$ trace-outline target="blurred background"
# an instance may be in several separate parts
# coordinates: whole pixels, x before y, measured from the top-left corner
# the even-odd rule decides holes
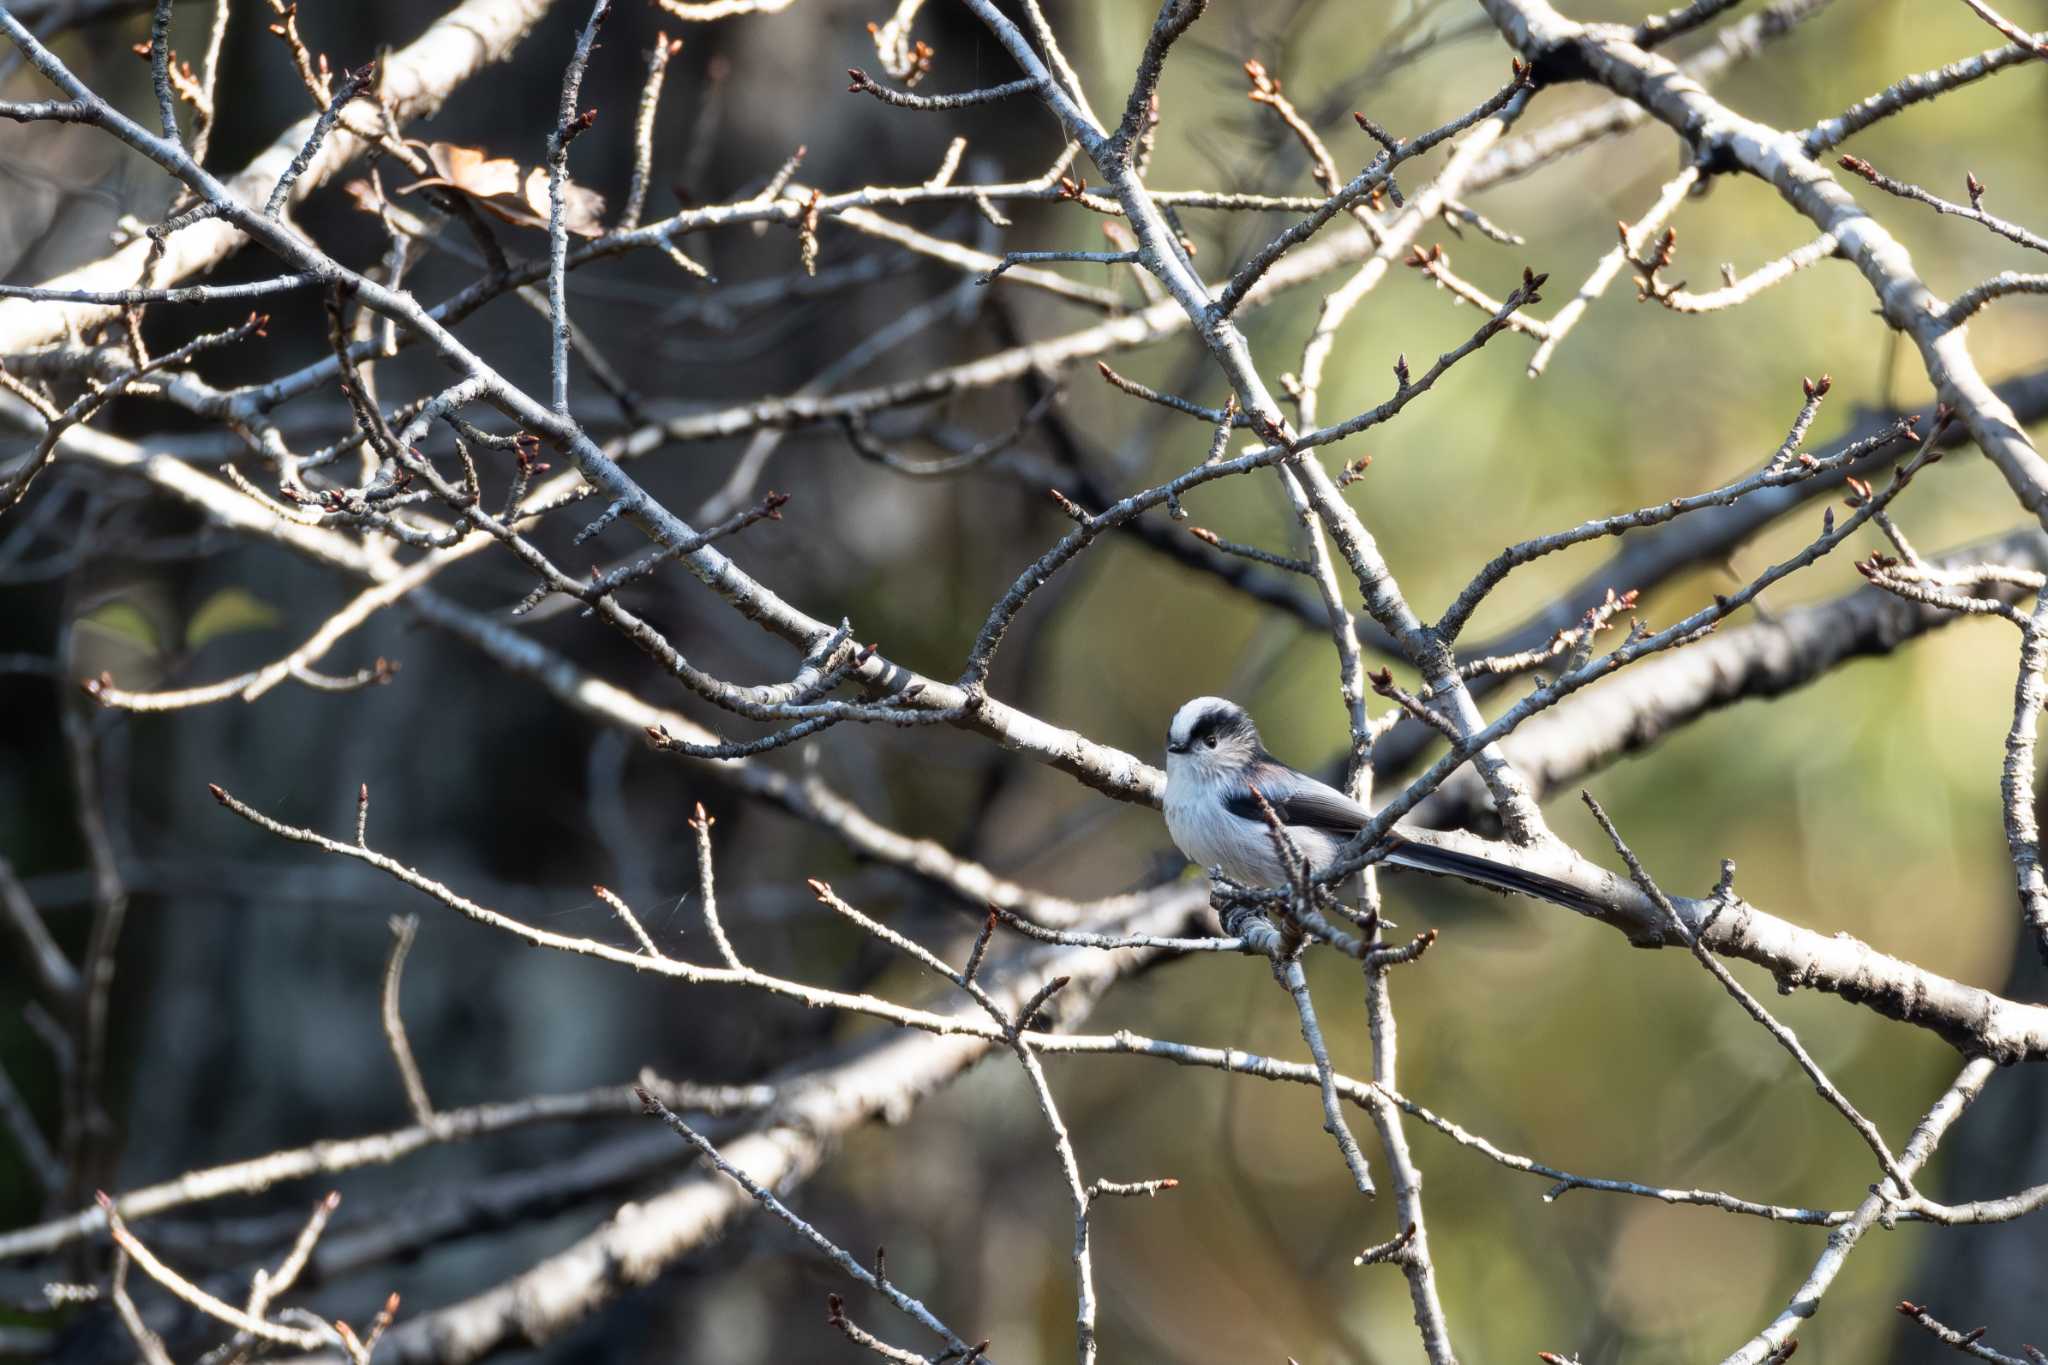
[[[617,888],[667,951],[703,958],[690,809],[715,813],[722,907],[742,955],[765,970],[914,997],[919,983],[812,900],[807,876],[934,946],[970,938],[980,912],[725,787],[719,773],[595,726],[398,611],[354,634],[328,667],[400,661],[389,686],[142,716],[93,709],[74,682],[108,669],[125,688],[185,686],[267,663],[350,597],[352,586],[279,549],[234,538],[132,485],[60,463],[0,528],[0,849],[76,961],[93,906],[68,733],[87,747],[130,909],[113,987],[108,1102],[124,1137],[107,1188],[409,1120],[377,1018],[389,915],[423,916],[403,995],[411,1040],[440,1107],[631,1079],[752,1080],[850,1026],[833,1016],[526,950],[367,871],[260,835],[206,799],[211,781],[281,818],[346,837],[367,782],[372,845],[485,904],[558,931],[626,941],[590,884]],[[2018,930],[1997,789],[2017,648],[2006,626],[1973,620],[1769,702],[1713,713],[1589,782],[1665,887],[1701,895],[1732,857],[1747,897],[1782,917],[2032,1001],[2045,984]],[[1810,446],[1931,392],[1852,267],[1828,260],[1735,311],[1678,317],[1615,285],[1533,383],[1526,337],[1502,335],[1388,426],[1326,452],[1374,463],[1350,496],[1425,617],[1509,542],[1724,482],[1768,457],[1799,408],[1801,375],[1834,376]],[[1869,1186],[1868,1153],[1765,1036],[1683,954],[1638,952],[1599,924],[1432,880],[1388,880],[1389,914],[1443,939],[1395,980],[1405,1093],[1508,1148],[1575,1172],[1843,1208]],[[1180,1179],[1176,1193],[1097,1209],[1095,1258],[1106,1360],[1419,1360],[1400,1275],[1349,1263],[1392,1217],[1351,1197],[1312,1092],[1113,1058],[1057,1060],[1051,1078],[1091,1176]],[[1823,1232],[1582,1191],[1567,1195],[1415,1130],[1446,1308],[1465,1358],[1656,1362],[1719,1358],[1777,1312],[1823,1246]],[[651,414],[891,380],[1087,324],[1092,310],[968,277],[825,221],[815,297],[759,297],[797,267],[793,232],[736,228],[681,240],[715,285],[642,251],[573,274],[573,313]],[[658,117],[651,215],[750,195],[801,145],[801,182],[831,190],[925,180],[958,134],[974,180],[1039,175],[1062,146],[1051,115],[1022,101],[933,116],[846,94],[885,4],[806,0],[781,13],[678,26],[648,4],[620,2],[584,86],[600,121],[573,149],[576,177],[620,203],[647,50],[661,31],[684,36]],[[891,1276],[1007,1361],[1063,1357],[1071,1340],[1070,1213],[1024,1079],[998,1058],[890,1126],[863,1130],[792,1202],[851,1249],[887,1245]],[[1172,709],[1209,691],[1249,704],[1276,753],[1306,767],[1340,755],[1347,736],[1328,637],[1113,535],[1033,599],[992,680],[1001,698],[1155,762]],[[1507,78],[1508,51],[1473,8],[1454,3],[1216,2],[1169,62],[1152,186],[1315,193],[1297,144],[1244,90],[1247,57],[1277,74],[1350,175],[1373,154],[1350,109],[1410,136],[1470,108]],[[829,425],[782,434],[758,480],[793,500],[733,553],[789,600],[935,677],[953,677],[991,602],[1067,525],[1041,492],[994,472],[912,481],[858,459]],[[1051,893],[1089,899],[1152,883],[1177,862],[1159,819],[955,731],[841,726],[769,762],[822,774],[877,818]],[[740,1362],[851,1356],[823,1314],[838,1272],[758,1218],[535,1355]],[[2043,1331],[2038,1287],[2048,1223],[1872,1232],[1800,1342],[1802,1361],[1924,1360],[1941,1348],[1894,1325],[1902,1296],[2011,1344]],[[1437,231],[1464,276],[1503,297],[1528,266],[1551,273],[1547,316],[1681,164],[1673,136],[1647,127],[1476,199],[1522,246]],[[1804,127],[1909,74],[1996,44],[1964,6],[1839,0],[1716,85],[1731,105],[1773,125]],[[121,215],[161,216],[170,192],[160,174],[84,128],[0,126],[0,273],[30,283],[101,255]],[[1844,148],[1954,200],[1971,170],[2002,217],[2048,226],[2039,144],[2048,75],[2015,69],[1879,125]],[[644,1184],[464,1222],[405,1261],[313,1283],[311,1302],[358,1321],[396,1287],[410,1314],[480,1291],[570,1242]],[[1895,1143],[1952,1077],[1960,1059],[1928,1034],[1738,969]],[[1298,1058],[1297,1019],[1261,965],[1235,957],[1175,961],[1118,987],[1086,1025]],[[539,1126],[341,1177],[338,1229],[571,1160],[644,1120]],[[1422,367],[1476,328],[1481,315],[1404,270],[1377,289],[1344,330],[1320,407],[1330,421],[1384,400],[1397,354]],[[583,6],[558,6],[518,50],[413,133],[538,162]],[[1199,460],[1208,428],[1140,406],[1080,366],[1058,378],[1079,454],[1021,443],[1124,492]],[[1921,1185],[1945,1200],[1996,1195],[2048,1177],[2048,1079],[2029,1068],[1998,1075]],[[235,4],[210,166],[238,169],[308,108],[264,5]],[[1811,239],[1768,186],[1728,178],[1680,209],[1674,278],[1706,288]],[[631,602],[721,677],[787,677],[790,654],[676,571]],[[1898,505],[1919,548],[1940,552],[2027,521],[1974,449],[1940,463]],[[2026,260],[2009,242],[1851,182],[1943,297]],[[1099,109],[1118,109],[1154,6],[1132,0],[1047,5]],[[293,1222],[327,1184],[190,1209],[160,1234],[191,1269],[242,1265],[252,1229]],[[307,0],[300,28],[340,68],[412,39],[438,5]],[[0,1068],[53,1131],[60,1076],[24,1014],[33,980],[11,940],[0,958]],[[131,114],[149,109],[146,14],[67,31],[62,57]],[[602,624],[564,611],[529,629],[607,678],[725,727]],[[318,298],[278,299],[268,343],[206,355],[197,368],[221,386],[277,375],[325,351]],[[931,93],[1011,80],[1014,66],[962,7],[931,4],[913,31],[935,49]],[[1818,508],[1646,597],[1643,618],[1664,626],[1811,537]],[[632,472],[684,517],[718,496],[751,438],[664,446]],[[1187,499],[1195,524],[1284,552],[1292,529],[1276,482],[1225,480]],[[508,297],[460,329],[509,378],[546,391],[546,323]],[[1971,324],[1972,352],[1994,383],[2048,367],[2039,303],[2015,299]],[[1016,385],[877,420],[886,433],[1005,433],[1035,396]],[[1517,572],[1472,625],[1475,640],[1514,624],[1606,557],[1598,544]],[[1017,203],[995,249],[1106,249],[1095,216],[1067,205]],[[336,181],[300,210],[300,225],[344,261],[368,267],[385,243]],[[1267,377],[1296,368],[1320,291],[1303,288],[1244,319]],[[98,426],[182,451],[231,453],[220,434],[166,406],[123,399]],[[1132,376],[1217,404],[1224,384],[1185,337],[1111,360]],[[1346,965],[1311,958],[1336,1062],[1366,1072],[1363,1013]],[[106,1314],[13,1314],[61,1359],[102,1359],[126,1346]],[[1183,213],[1211,277],[1275,232],[1281,216]],[[505,610],[532,585],[509,555],[483,553],[440,582],[469,606]],[[1843,554],[1765,595],[1764,614],[1861,586]],[[12,1146],[0,1142],[0,1228],[51,1213]],[[841,359],[907,310],[946,297],[956,312],[854,368]],[[331,391],[282,411],[297,445],[335,440],[348,419]],[[149,314],[156,346],[247,312],[227,304]],[[899,210],[928,233],[985,244],[993,229],[970,210]],[[475,267],[437,253],[409,281],[429,301],[469,283]],[[635,424],[578,371],[579,412],[601,436]],[[440,379],[412,353],[379,369],[387,404]],[[1574,791],[1550,802],[1558,831],[1610,862]],[[1518,132],[1599,102],[1571,86],[1540,94]],[[1061,272],[1143,303],[1125,270],[1061,265]],[[196,53],[212,6],[178,5],[172,41]],[[1576,3],[1574,17],[1639,20],[1623,5]],[[273,274],[252,250],[211,278]],[[17,66],[0,96],[48,94]],[[539,255],[541,234],[506,231],[515,255]],[[595,546],[606,563],[633,548],[618,529]],[[40,1281],[0,1267],[12,1303]]]

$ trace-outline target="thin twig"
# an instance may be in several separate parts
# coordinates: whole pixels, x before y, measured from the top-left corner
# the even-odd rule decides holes
[[[1941,214],[1960,217],[1979,224],[1996,234],[2031,250],[2048,253],[2048,239],[2011,222],[1987,213],[1979,208],[1955,203],[1932,194],[1916,185],[1897,180],[1880,172],[1869,162],[1859,157],[1844,155],[1837,160],[1839,164],[1885,192],[1922,204]]]
[[[896,1307],[945,1342],[951,1349],[964,1354],[974,1349],[931,1313],[923,1304],[892,1283],[881,1281],[866,1267],[789,1208],[780,1198],[728,1161],[719,1149],[648,1090],[638,1089],[644,1112],[661,1120],[770,1213],[818,1249],[854,1279],[889,1298]]]
[[[709,831],[716,820],[708,815],[702,803],[698,801],[689,822],[696,839],[699,876],[699,892],[708,931],[722,960],[734,971],[745,971],[725,932],[717,911],[713,859]]]
[[[1591,792],[1582,792],[1582,798],[1627,866],[1633,880],[1656,905],[1692,953],[1734,1000],[1771,1035],[1805,1072],[1823,1099],[1838,1111],[1864,1141],[1893,1183],[1892,1195],[1903,1200],[1917,1197],[1906,1170],[1874,1126],[1827,1076],[1790,1028],[1780,1023],[1722,965],[1646,871]],[[1728,879],[1724,864],[1724,886]]]
[[[577,109],[582,82],[598,32],[611,12],[611,0],[596,0],[581,32],[564,75],[556,122],[549,135],[547,157],[549,212],[548,298],[553,343],[551,361],[551,399],[553,411],[565,417],[569,410],[568,352],[570,332],[566,295],[566,281],[569,233],[566,213],[567,159],[570,141],[590,123]]]
[[[104,1195],[99,1197],[111,1237],[136,1265],[170,1292],[205,1315],[262,1340],[304,1351],[317,1351],[342,1344],[339,1335],[330,1328],[319,1332],[291,1327],[256,1316],[218,1298],[182,1276],[159,1260],[126,1226],[111,1199]]]
[[[406,1034],[400,1009],[400,986],[404,965],[418,928],[418,916],[408,915],[391,917],[389,925],[393,935],[393,943],[385,971],[381,996],[381,1019],[387,1043],[399,1071],[415,1122],[424,1127],[432,1127],[436,1120],[435,1112]]]

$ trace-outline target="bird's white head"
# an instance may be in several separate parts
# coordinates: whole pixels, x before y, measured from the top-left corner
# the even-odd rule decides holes
[[[1263,751],[1254,722],[1243,708],[1221,697],[1199,697],[1184,704],[1175,714],[1169,726],[1166,748],[1169,782],[1177,776],[1205,780],[1249,767]]]

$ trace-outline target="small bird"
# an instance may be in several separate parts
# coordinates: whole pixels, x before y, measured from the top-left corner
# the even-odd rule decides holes
[[[1200,697],[1183,704],[1171,721],[1167,740],[1164,815],[1171,836],[1184,855],[1204,868],[1218,868],[1230,879],[1255,888],[1285,885],[1287,873],[1257,796],[1263,796],[1313,873],[1330,866],[1341,848],[1372,819],[1372,812],[1331,786],[1288,766],[1265,749],[1252,719],[1243,708],[1221,697]],[[1488,859],[1405,840],[1396,828],[1387,862],[1533,896],[1587,912],[1594,907],[1585,895],[1565,884]]]

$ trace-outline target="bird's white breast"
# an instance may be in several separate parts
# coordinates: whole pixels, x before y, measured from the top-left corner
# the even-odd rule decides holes
[[[1230,813],[1219,800],[1177,791],[1170,783],[1164,805],[1165,820],[1174,842],[1189,859],[1204,869],[1218,867],[1231,879],[1251,886],[1271,886],[1284,882],[1284,871],[1265,827]],[[1313,858],[1319,850],[1303,849]]]

